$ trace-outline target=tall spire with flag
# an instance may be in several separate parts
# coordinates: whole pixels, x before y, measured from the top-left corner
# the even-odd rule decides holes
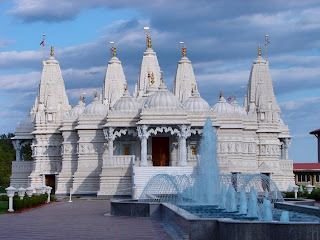
[[[112,41],[110,41],[111,46],[110,50],[112,57],[114,54],[114,42]]]
[[[181,41],[180,43],[181,47],[181,51],[182,57],[186,57],[186,46],[184,45],[183,47],[184,42]]]
[[[265,35],[265,40],[266,54],[266,60],[268,60],[267,49],[267,47],[270,42],[268,40],[268,34]]]
[[[151,36],[148,35],[149,27],[145,26],[147,27],[144,27],[144,29],[146,33],[146,49],[151,48]]]
[[[43,46],[43,62],[45,58],[45,34],[43,34],[43,41],[39,44]]]

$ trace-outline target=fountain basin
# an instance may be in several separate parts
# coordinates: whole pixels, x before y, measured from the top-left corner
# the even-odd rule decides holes
[[[279,222],[238,221],[227,218],[201,218],[177,206],[170,203],[145,203],[127,200],[120,200],[116,201],[111,201],[111,214],[115,216],[151,217],[167,224],[168,224],[178,232],[188,236],[190,240],[207,239],[214,239],[261,240],[273,239],[282,240],[293,240],[308,239],[312,240],[319,239],[320,233],[320,223],[300,222],[291,222],[287,223]]]

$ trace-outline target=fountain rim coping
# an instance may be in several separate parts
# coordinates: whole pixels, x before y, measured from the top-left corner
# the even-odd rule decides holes
[[[158,205],[162,205],[171,210],[181,217],[188,221],[208,221],[208,220],[212,221],[216,221],[224,223],[228,223],[245,224],[251,223],[252,224],[267,224],[286,225],[316,225],[320,225],[320,222],[287,222],[273,221],[269,222],[265,221],[244,221],[234,220],[230,218],[201,218],[175,205],[171,203],[166,203],[142,202],[138,202],[138,199],[123,199],[119,200],[119,199],[115,200],[115,199],[110,201],[110,203],[118,203],[129,204],[127,203],[136,204],[141,204]],[[290,206],[294,204],[290,204],[280,203]]]

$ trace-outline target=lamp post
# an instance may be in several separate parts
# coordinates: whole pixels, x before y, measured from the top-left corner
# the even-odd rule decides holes
[[[314,186],[313,186],[309,184],[309,185],[306,186],[306,187],[308,194],[311,194],[312,190],[313,190]]]
[[[49,186],[46,188],[46,192],[48,195],[47,203],[50,203],[50,194],[52,189],[53,188]]]
[[[7,192],[7,196],[9,197],[9,205],[8,212],[12,212],[14,211],[13,206],[13,200],[14,194],[16,190],[17,189],[11,186],[10,186],[4,190],[8,191]]]
[[[42,187],[36,187],[35,189],[36,191],[36,195],[41,195],[42,193]]]
[[[30,197],[33,195],[34,188],[30,187],[29,186],[26,190],[26,192],[29,198]]]
[[[293,188],[293,190],[295,194],[295,198],[297,199],[297,195],[299,187],[296,185],[294,185]]]
[[[21,201],[25,195],[26,189],[25,189],[21,187],[18,189],[18,195],[20,199]]]
[[[45,194],[47,190],[47,186],[45,185],[43,185],[41,186],[42,190],[42,194]]]

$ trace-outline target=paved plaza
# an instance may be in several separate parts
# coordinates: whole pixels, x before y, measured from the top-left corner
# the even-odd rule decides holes
[[[72,203],[68,203],[67,200],[61,200],[61,202],[55,202],[40,208],[29,210],[21,213],[9,214],[0,214],[0,239],[90,239],[149,239],[162,240],[171,238],[162,227],[160,223],[155,220],[146,218],[121,217],[105,216],[106,213],[110,213],[110,202],[105,200],[87,200],[75,199]]]

